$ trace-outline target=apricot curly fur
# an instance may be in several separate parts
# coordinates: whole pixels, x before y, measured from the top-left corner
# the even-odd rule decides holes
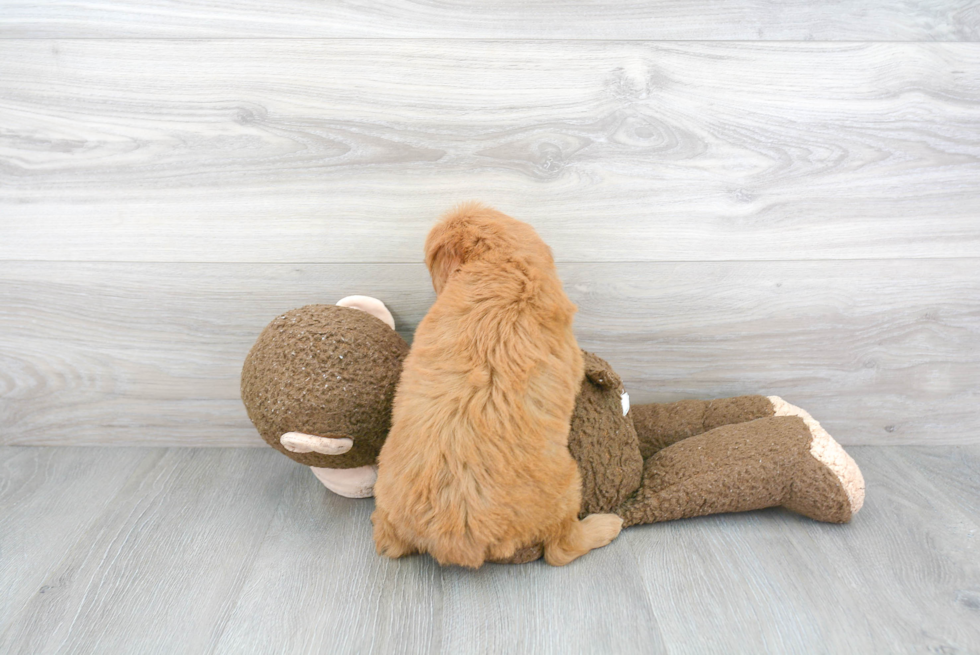
[[[614,539],[622,523],[615,515],[594,515],[578,521],[582,479],[567,446],[570,419],[584,372],[583,357],[571,330],[575,308],[562,289],[550,250],[530,226],[482,205],[473,203],[458,207],[443,218],[429,233],[424,252],[438,298],[417,329],[395,396],[391,430],[379,456],[373,531],[378,552],[392,557],[427,551],[441,563],[478,567],[488,560],[505,560],[521,547],[543,542],[546,562],[559,566]]]

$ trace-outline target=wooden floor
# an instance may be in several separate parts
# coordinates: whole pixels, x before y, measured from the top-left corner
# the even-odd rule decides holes
[[[723,653],[978,653],[980,644],[980,447],[868,447],[851,448],[866,477],[869,491],[866,507],[846,526],[819,524],[777,509],[629,528],[612,544],[560,570],[539,562],[517,567],[489,565],[476,572],[438,566],[426,556],[389,562],[373,553],[369,517],[374,502],[339,498],[322,489],[309,472],[269,449],[3,447],[0,456],[0,653],[509,653]]]

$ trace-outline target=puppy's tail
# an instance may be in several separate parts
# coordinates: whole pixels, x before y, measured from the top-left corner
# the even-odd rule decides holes
[[[592,514],[581,520],[574,517],[562,524],[558,533],[544,544],[544,557],[548,564],[555,566],[563,566],[593,549],[607,545],[619,534],[623,523],[621,518],[613,514]]]

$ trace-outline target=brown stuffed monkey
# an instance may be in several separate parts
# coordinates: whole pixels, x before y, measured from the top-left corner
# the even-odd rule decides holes
[[[582,515],[611,512],[624,518],[624,527],[696,516],[781,506],[821,522],[848,522],[864,501],[864,481],[856,464],[809,414],[775,396],[746,396],[708,401],[694,400],[631,407],[621,379],[603,359],[585,352],[586,371],[571,422],[568,445],[582,475]],[[266,327],[246,358],[241,380],[242,398],[250,418],[267,443],[299,463],[310,466],[318,479],[333,492],[350,497],[370,497],[376,477],[376,458],[389,429],[393,397],[408,345],[395,331],[392,316],[379,300],[353,295],[334,305],[310,305],[282,314]],[[540,556],[540,547],[530,546],[509,561],[524,562]]]

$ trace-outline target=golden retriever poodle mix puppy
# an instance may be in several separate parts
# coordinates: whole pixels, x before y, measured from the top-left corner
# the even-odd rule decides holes
[[[530,226],[481,204],[462,204],[443,218],[428,235],[424,253],[438,298],[417,329],[395,396],[391,431],[381,451],[375,492],[374,537],[378,553],[391,557],[426,551],[442,563],[478,568],[487,560],[505,560],[521,547],[543,543],[546,562],[556,566],[564,565],[591,550],[608,544],[620,531],[622,520],[613,514],[591,515],[579,521],[582,481],[567,446],[570,419],[583,375],[583,359],[571,327],[576,307],[563,292],[550,249]]]

